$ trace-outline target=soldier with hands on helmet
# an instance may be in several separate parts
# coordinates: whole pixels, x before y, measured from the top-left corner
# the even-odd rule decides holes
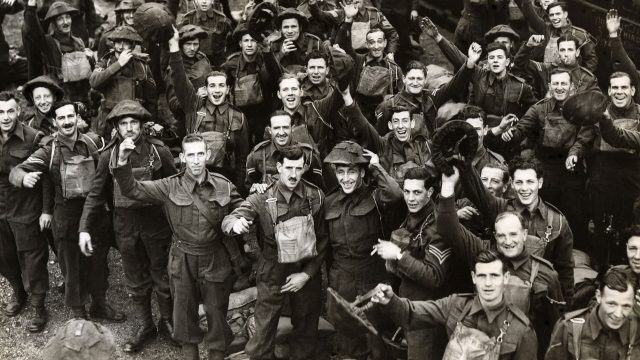
[[[118,154],[118,145],[126,139],[132,139],[136,147],[129,159],[133,169],[136,180],[155,180],[168,177],[177,173],[172,155],[167,147],[160,141],[144,133],[144,124],[152,119],[151,115],[139,102],[132,100],[121,100],[113,109],[106,118],[117,131],[116,136],[105,148],[100,155],[92,186],[85,202],[79,228],[80,242],[91,244],[94,225],[100,213],[99,209],[107,204],[112,210],[116,244],[121,254],[126,283],[132,300],[135,317],[134,327],[123,348],[124,352],[138,352],[159,333],[170,339],[173,331],[173,306],[166,266],[171,238],[171,230],[162,213],[162,208],[147,202],[132,200],[123,195],[111,172],[111,168],[115,167]],[[151,297],[155,289],[160,316],[157,328],[153,321],[151,306]]]

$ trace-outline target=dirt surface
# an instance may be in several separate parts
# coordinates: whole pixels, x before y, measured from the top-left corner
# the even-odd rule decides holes
[[[45,344],[55,333],[56,329],[70,319],[70,311],[63,304],[63,297],[54,286],[63,280],[54,255],[50,254],[49,268],[50,274],[50,290],[47,297],[46,304],[49,314],[49,321],[44,331],[39,334],[31,334],[26,329],[29,320],[33,313],[33,308],[29,305],[16,317],[8,318],[0,310],[0,360],[25,360],[40,359],[40,353]],[[122,351],[122,347],[132,326],[129,322],[118,324],[104,323],[114,334],[118,348],[115,359],[172,359],[180,357],[180,350],[161,339],[156,340],[139,353],[132,355],[127,354]],[[108,299],[115,308],[125,312],[128,318],[132,318],[132,305],[129,300],[125,285],[120,256],[116,250],[112,249],[109,257],[110,271],[110,287],[108,293]],[[17,47],[21,46],[20,30],[23,17],[20,13],[15,15],[7,15],[2,25],[2,29],[9,44]],[[421,60],[426,64],[435,64],[452,69],[451,65],[445,59],[437,46],[430,38],[422,36],[421,43],[425,50]],[[0,306],[4,307],[9,299],[11,289],[5,279],[0,277]],[[102,0],[95,0],[96,9],[103,15],[114,8],[114,3],[108,3]],[[239,11],[244,1],[231,0],[232,8]],[[451,34],[443,29],[444,36],[451,39]],[[156,305],[154,298],[154,314],[158,314]],[[201,349],[201,357],[206,359],[206,354]]]

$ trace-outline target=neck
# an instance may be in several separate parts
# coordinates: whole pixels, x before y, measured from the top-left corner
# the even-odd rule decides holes
[[[206,170],[199,175],[197,176],[192,175],[197,184],[202,184],[204,182],[207,172],[206,174]]]
[[[248,55],[243,52],[242,55],[245,60],[245,61],[250,62],[254,62],[257,56],[257,52],[256,52],[252,55]]]
[[[488,310],[492,310],[497,308],[502,305],[503,300],[503,296],[500,296],[500,297],[494,300],[488,302],[484,300],[480,297],[479,298],[482,307],[485,311]]]
[[[507,75],[507,71],[505,70],[502,71],[502,72],[498,74],[493,74],[495,75],[497,79],[502,79]]]
[[[538,198],[530,204],[526,206],[529,211],[529,212],[533,212],[538,206],[540,200],[538,196]]]

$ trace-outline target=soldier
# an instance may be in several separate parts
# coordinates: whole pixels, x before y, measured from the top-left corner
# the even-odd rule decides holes
[[[328,271],[329,285],[347,301],[354,301],[358,295],[363,295],[379,283],[389,283],[390,279],[385,270],[384,259],[370,254],[376,243],[378,239],[389,239],[391,230],[395,226],[381,215],[403,210],[402,192],[398,185],[380,165],[378,156],[367,150],[363,150],[361,146],[351,141],[343,141],[335,146],[323,161],[334,166],[339,186],[327,195],[325,217],[328,223],[332,262]],[[329,300],[327,314],[338,331],[337,343],[338,355],[365,360],[370,351],[373,358],[383,358],[384,354],[378,341],[367,334],[356,336],[339,315],[337,305]],[[364,156],[371,157],[368,161]],[[372,349],[373,344],[377,345]]]
[[[386,38],[385,32],[378,27],[369,29],[365,33],[366,54],[358,54],[352,46],[352,24],[354,17],[358,12],[355,4],[345,5],[345,19],[338,29],[335,42],[354,59],[354,70],[355,76],[351,85],[355,90],[356,99],[369,122],[374,123],[376,106],[383,100],[386,95],[394,95],[402,89],[402,69],[393,61],[393,57],[385,56],[385,50],[390,39]]]
[[[39,53],[30,54],[30,61],[39,61],[34,58],[43,59],[46,74],[60,83],[71,101],[88,102],[88,93],[90,89],[89,79],[92,70],[93,52],[86,47],[82,39],[73,35],[71,31],[72,25],[72,15],[77,14],[78,10],[72,7],[63,1],[56,1],[49,8],[44,20],[44,27],[52,24],[53,32],[46,34],[36,14],[36,0],[28,0],[27,7],[24,13],[24,30],[28,41],[35,48],[39,49]]]
[[[566,2],[553,2],[547,5],[546,12],[548,16],[548,20],[537,14],[533,7],[532,0],[515,0],[522,12],[530,27],[535,34],[544,34],[544,52],[543,56],[535,56],[536,59],[545,63],[559,65],[561,56],[558,49],[559,44],[557,40],[561,35],[574,35],[578,40],[579,44],[575,45],[581,50],[581,65],[591,72],[596,71],[598,60],[596,52],[596,39],[584,29],[572,25],[568,17],[568,8]]]
[[[82,39],[88,48],[93,48],[95,43],[95,33],[99,24],[96,22],[101,18],[97,15],[93,0],[62,0],[72,7],[78,10],[78,12],[72,15],[72,19],[71,32],[76,36]],[[51,7],[57,0],[41,0],[42,8],[40,12],[40,16],[44,15],[44,11]]]
[[[52,135],[56,130],[55,123],[51,113],[51,109],[54,103],[63,99],[64,91],[52,78],[46,75],[42,75],[31,80],[24,85],[22,91],[24,97],[30,105],[34,105],[35,109],[34,115],[31,118],[23,120],[24,124],[32,128],[40,131],[46,136]]]
[[[206,77],[212,70],[210,62],[206,55],[200,51],[200,42],[209,36],[202,28],[196,25],[185,25],[179,29],[181,54],[185,70],[190,81],[201,97],[206,97]],[[178,137],[183,137],[186,133],[184,126],[185,114],[182,105],[178,99],[175,92],[175,88],[172,81],[172,71],[170,66],[165,74],[165,82],[167,86],[165,92],[166,99],[170,109],[176,119],[179,119],[176,124]]]
[[[133,51],[136,44],[142,44],[143,40],[131,26],[122,25],[109,34],[108,38],[114,43],[114,48],[98,62],[89,80],[92,88],[103,93],[104,99],[100,107],[100,112],[96,120],[92,125],[92,129],[99,135],[110,139],[113,128],[105,118],[120,101],[128,99],[134,99],[141,103],[151,114],[157,114],[157,95],[155,82],[145,55]]]
[[[10,74],[10,65],[9,44],[6,42],[4,34],[4,26],[2,26],[2,30],[0,30],[0,73],[5,75],[5,76]],[[0,25],[3,23],[5,15],[9,14],[10,15],[15,14],[23,10],[24,4],[20,1],[13,0],[0,3]],[[0,81],[0,91],[10,84],[9,78],[3,77]]]
[[[614,72],[619,71],[626,72],[631,78],[632,85],[637,86],[640,82],[640,75],[635,64],[625,49],[620,36],[621,34],[621,18],[615,9],[611,9],[607,14],[606,19],[606,24],[609,35],[609,41],[605,44],[610,52],[610,62],[611,68]],[[636,91],[634,95],[634,99],[636,103],[640,103],[640,91]],[[607,77],[607,88],[609,80]],[[599,80],[602,84],[602,79]]]
[[[468,83],[471,73],[463,70],[457,72],[455,76],[446,84],[432,93],[426,91],[427,68],[421,63],[417,61],[412,61],[408,64],[403,80],[404,85],[401,91],[391,97],[384,99],[377,107],[375,111],[375,116],[377,121],[376,128],[380,135],[386,135],[389,131],[388,124],[391,119],[391,109],[398,106],[405,107],[415,113],[416,133],[424,133],[429,139],[440,125],[437,120],[437,116],[438,108],[453,97],[462,92],[464,92]],[[462,68],[463,64],[458,68]]]
[[[195,9],[186,13],[178,27],[181,27],[188,24],[200,26],[208,35],[208,38],[200,42],[200,51],[207,55],[212,66],[216,68],[223,64],[226,58],[226,50],[230,43],[232,32],[231,21],[227,18],[223,12],[214,7],[214,0],[198,0],[197,5]]]
[[[433,194],[438,186],[438,178],[434,171],[425,167],[408,169],[403,184],[404,201],[408,209],[408,215],[397,229],[391,233],[391,241],[381,240],[373,246],[374,250],[386,263],[387,271],[400,277],[399,294],[412,300],[428,300],[447,295],[453,287],[448,284],[454,283],[451,271],[454,260],[451,256],[453,251],[438,234],[435,227],[435,205],[432,199]],[[446,340],[444,332],[439,329],[413,329],[405,328],[408,347],[408,359],[441,358]]]
[[[118,27],[123,25],[134,26],[134,20],[133,15],[137,9],[143,2],[142,0],[121,0],[116,6],[114,10],[115,14],[115,25],[103,25],[100,27],[107,28],[101,32],[99,36],[96,36],[97,48],[97,58],[101,59],[109,52],[110,48],[113,48],[113,42],[109,38],[109,34],[114,31]]]
[[[391,286],[379,283],[377,293],[372,297],[372,301],[385,305],[384,309],[396,322],[413,330],[423,329],[437,325],[445,326],[449,341],[443,359],[447,360],[460,359],[473,354],[490,358],[508,360],[535,358],[538,346],[536,334],[527,317],[519,308],[505,301],[504,292],[510,278],[506,265],[494,251],[484,250],[478,254],[471,276],[478,294],[454,294],[437,300],[415,301],[395,296]]]
[[[107,258],[109,247],[107,234],[111,225],[104,207],[96,215],[96,224],[94,232],[94,247],[89,256],[83,255],[78,244],[78,229],[84,203],[94,177],[98,153],[104,146],[102,139],[94,134],[89,135],[79,133],[77,126],[78,117],[75,103],[63,101],[55,104],[52,109],[58,131],[53,136],[43,140],[43,147],[37,150],[27,159],[12,169],[9,178],[12,184],[19,188],[34,188],[44,172],[50,176],[55,190],[55,207],[53,213],[53,230],[60,266],[65,282],[65,305],[70,307],[74,318],[87,318],[85,304],[91,294],[90,316],[95,319],[100,318],[120,323],[125,320],[125,315],[115,310],[107,303],[106,294],[108,287],[108,271]]]
[[[151,203],[132,200],[123,196],[118,184],[113,181],[110,169],[115,163],[119,144],[130,137],[137,147],[129,159],[137,180],[156,180],[177,174],[172,154],[161,141],[144,134],[143,129],[144,123],[151,120],[151,114],[137,102],[132,100],[123,100],[114,107],[106,120],[112,123],[118,133],[100,155],[95,177],[90,191],[85,202],[79,228],[79,241],[86,256],[86,247],[91,247],[96,213],[100,213],[99,208],[104,206],[108,199],[113,199],[113,203],[108,205],[112,208],[116,243],[122,256],[123,267],[129,292],[134,305],[135,325],[123,349],[126,352],[137,352],[159,333],[170,339],[173,328],[172,314],[173,308],[166,267],[171,239],[171,230],[162,213],[162,208]],[[151,306],[151,294],[155,290],[160,312],[160,318],[157,329],[153,321]]]
[[[279,14],[276,20],[277,29],[279,29],[281,33],[275,32],[270,37],[270,47],[279,62],[287,71],[292,73],[303,72],[303,68],[306,64],[306,56],[313,50],[321,50],[321,41],[317,36],[304,32],[308,25],[308,21],[305,15],[299,10],[287,8]]]
[[[550,262],[536,255],[532,255],[527,247],[527,231],[524,218],[518,213],[509,211],[501,213],[496,217],[494,234],[495,242],[484,241],[472,233],[460,223],[456,212],[454,192],[459,178],[459,170],[454,167],[452,176],[442,175],[442,185],[438,204],[436,221],[438,234],[442,236],[453,249],[457,253],[461,255],[472,268],[476,257],[481,251],[491,248],[501,256],[504,265],[511,275],[509,282],[505,289],[505,295],[509,301],[527,315],[535,330],[539,343],[539,357],[542,357],[549,344],[552,326],[559,318],[559,306],[564,304],[558,275]]]
[[[505,160],[503,156],[485,147],[483,140],[488,130],[488,125],[486,125],[486,113],[479,107],[471,105],[467,105],[462,109],[461,116],[463,120],[472,126],[476,131],[478,135],[478,147],[474,159],[471,160],[474,167],[480,174],[486,165],[505,166]]]
[[[556,208],[542,200],[538,193],[544,182],[542,168],[537,160],[517,157],[513,159],[509,165],[509,171],[516,197],[508,199],[500,198],[492,194],[483,185],[477,173],[468,163],[461,177],[465,195],[475,204],[486,224],[494,224],[498,214],[507,211],[513,211],[521,215],[527,222],[527,233],[533,237],[528,240],[528,245],[532,253],[550,261],[558,273],[562,289],[562,297],[570,309],[574,289],[572,248],[573,250],[573,234],[564,215]]]
[[[615,268],[607,271],[596,293],[596,305],[565,314],[563,318],[556,323],[549,348],[546,353],[545,360],[576,359],[595,359],[610,360],[623,358],[632,359],[640,357],[640,337],[638,337],[638,319],[633,316],[634,296],[636,288],[636,279],[630,276],[624,271]]]
[[[247,118],[251,144],[259,143],[264,138],[264,130],[268,123],[268,115],[272,109],[274,99],[273,94],[277,79],[281,71],[272,52],[262,50],[260,44],[260,38],[256,35],[249,32],[247,23],[240,23],[233,33],[233,42],[239,45],[240,51],[230,55],[222,67],[229,77],[233,86],[233,104],[241,109]]]
[[[13,188],[9,182],[9,171],[24,160],[37,149],[43,134],[18,122],[21,110],[18,101],[12,93],[2,92],[0,96],[0,132],[2,136],[0,143],[1,156],[0,179],[0,246],[0,273],[8,282],[12,289],[11,298],[2,310],[6,316],[11,317],[18,315],[26,304],[28,290],[30,294],[30,301],[36,311],[26,327],[31,332],[42,332],[47,322],[47,313],[45,307],[45,299],[48,288],[48,272],[47,268],[48,252],[47,242],[40,232],[45,226],[51,226],[51,199],[46,192],[47,187],[38,186],[36,191]]]
[[[253,193],[237,208],[224,218],[222,225],[224,233],[231,235],[248,233],[250,223],[257,222],[261,240],[259,268],[256,274],[258,293],[255,311],[256,332],[247,344],[245,350],[253,360],[274,358],[276,331],[281,311],[287,296],[291,307],[291,312],[293,328],[290,340],[290,359],[310,359],[315,351],[315,343],[318,336],[318,326],[321,309],[321,279],[320,268],[325,259],[328,241],[327,225],[324,207],[324,193],[317,187],[301,179],[304,172],[304,153],[300,147],[293,146],[280,149],[277,161],[277,166],[280,177],[263,194]],[[292,245],[297,243],[296,250],[291,251]]]
[[[558,64],[552,63],[543,63],[532,60],[532,48],[542,45],[544,37],[540,35],[533,35],[528,39],[527,43],[522,45],[515,57],[514,61],[517,67],[529,73],[538,85],[538,94],[542,97],[547,97],[549,89],[548,85],[551,72],[560,67],[569,71],[573,86],[571,93],[580,92],[590,90],[599,90],[596,77],[591,71],[579,64],[579,58],[581,53],[584,48],[580,48],[578,38],[570,34],[564,34],[557,38],[557,47],[559,55],[559,59]]]
[[[305,154],[305,164],[309,169],[305,172],[304,179],[321,188],[325,187],[322,175],[322,167],[318,152],[311,145],[304,143],[300,143],[292,139],[291,135],[292,127],[292,120],[290,114],[283,110],[277,110],[270,116],[270,125],[267,130],[271,138],[256,145],[252,151],[247,157],[247,163],[246,167],[247,171],[245,184],[251,194],[256,191],[263,193],[267,187],[277,180],[278,171],[276,158],[278,151],[284,147],[293,145],[298,146],[302,149]]]
[[[136,151],[136,145],[131,137],[123,140],[119,147],[117,166],[112,171],[123,195],[135,200],[161,205],[173,232],[173,241],[169,256],[168,267],[171,291],[174,301],[173,319],[174,325],[173,338],[182,344],[184,360],[198,359],[198,345],[205,338],[210,360],[223,360],[227,345],[232,341],[232,334],[226,321],[228,299],[232,283],[232,269],[231,262],[223,244],[224,235],[220,230],[220,225],[225,215],[239,206],[242,200],[235,187],[227,178],[206,169],[205,164],[210,154],[203,137],[198,134],[188,134],[182,142],[181,162],[186,164],[186,171],[170,178],[150,181],[140,181],[135,179],[129,158]],[[208,327],[206,334],[199,327],[198,302],[204,303]]]
[[[584,164],[584,160],[593,143],[595,135],[595,130],[593,126],[579,126],[571,124],[563,117],[561,109],[565,101],[571,92],[572,81],[568,70],[558,69],[551,73],[549,85],[551,97],[544,99],[532,106],[522,118],[515,125],[505,132],[499,127],[492,129],[487,136],[487,143],[495,142],[499,134],[502,141],[512,144],[518,144],[527,137],[535,141],[534,149],[536,156],[540,161],[545,175],[545,181],[540,193],[545,200],[556,206],[564,213],[568,220],[575,239],[581,241],[575,245],[584,250],[587,237],[587,219],[584,209],[586,204],[585,193],[586,171]]]
[[[329,78],[330,70],[329,55],[319,50],[313,50],[307,55],[306,62],[306,75],[302,80],[301,87],[305,98],[312,100],[319,100],[328,96],[332,88]]]
[[[218,71],[213,71],[206,76],[207,98],[202,98],[187,77],[180,53],[179,32],[174,28],[173,37],[169,40],[170,64],[173,71],[172,79],[175,87],[176,95],[185,112],[185,126],[187,133],[201,133],[205,138],[211,158],[207,158],[207,168],[215,169],[232,180],[237,187],[242,190],[245,175],[246,157],[249,152],[247,123],[245,117],[241,111],[228,102],[227,97],[229,90],[229,78],[225,73]]]

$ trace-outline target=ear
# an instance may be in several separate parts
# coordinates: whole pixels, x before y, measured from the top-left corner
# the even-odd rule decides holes
[[[632,86],[631,89],[631,94],[632,98],[634,96],[636,91],[636,87],[634,86]]]
[[[276,92],[278,99],[281,99],[282,101],[282,97],[279,88]]]
[[[599,289],[597,289],[596,292],[596,300],[598,304],[601,304],[601,301],[602,295]]]
[[[581,52],[581,49],[577,49],[576,52],[576,57],[579,57]]]
[[[434,188],[432,187],[430,187],[427,191],[427,197],[431,198],[431,196],[432,196],[434,192]]]
[[[264,129],[270,134],[268,135],[273,136],[273,134],[272,129],[268,126]]]
[[[277,162],[276,165],[277,171],[280,172],[282,168],[282,164],[279,162]]]
[[[388,126],[389,130],[393,130],[393,126],[391,121],[388,121]]]
[[[511,63],[511,58],[507,58],[506,61],[506,67],[508,67]]]
[[[365,174],[365,170],[366,169],[362,168],[360,170],[360,177],[363,178],[364,178]]]
[[[179,155],[180,161],[182,163],[186,163],[186,162],[185,158],[184,153],[181,152]]]
[[[526,238],[528,235],[528,229],[524,229],[524,232],[525,240],[526,242]]]
[[[541,189],[543,185],[544,180],[542,176],[539,180],[538,190],[539,189]]]
[[[509,282],[510,276],[510,272],[508,271],[506,271],[504,275],[504,284],[508,284]]]
[[[211,150],[207,149],[206,154],[206,159],[211,159],[211,157],[212,153]]]
[[[472,271],[471,272],[472,283],[475,285],[476,284],[476,280],[475,273],[476,272]]]
[[[413,116],[411,122],[410,120],[410,125],[411,129],[414,129],[415,127],[415,119],[414,121]]]

